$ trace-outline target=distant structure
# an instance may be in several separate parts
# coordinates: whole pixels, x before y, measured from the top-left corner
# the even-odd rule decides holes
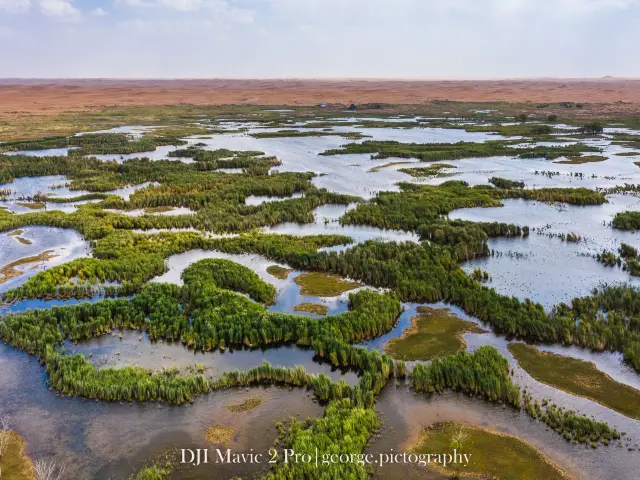
[[[327,104],[323,103],[321,103],[317,105],[319,108],[326,108]]]
[[[348,108],[348,110],[356,110],[357,108],[357,106],[353,103],[352,102]]]

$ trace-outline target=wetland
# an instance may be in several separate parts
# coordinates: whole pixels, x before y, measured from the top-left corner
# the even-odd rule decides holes
[[[240,452],[266,451],[274,445],[303,452],[449,451],[455,445],[473,456],[472,468],[462,471],[432,466],[335,464],[322,471],[326,478],[443,478],[444,474],[501,478],[633,478],[639,464],[640,305],[636,275],[640,171],[634,163],[633,121],[624,132],[607,124],[533,113],[476,113],[495,109],[455,105],[458,116],[420,112],[405,114],[298,107],[266,110],[249,107],[159,107],[155,114],[133,108],[89,114],[69,136],[19,138],[17,124],[0,148],[0,294],[2,298],[0,329],[0,412],[11,418],[11,455],[1,465],[30,474],[31,460],[57,461],[74,478],[205,478],[262,477],[272,480],[305,477],[306,467],[277,460],[271,469],[258,465],[174,466],[162,459],[179,449],[221,445]],[[609,267],[596,258],[605,250],[622,254],[625,268]]]

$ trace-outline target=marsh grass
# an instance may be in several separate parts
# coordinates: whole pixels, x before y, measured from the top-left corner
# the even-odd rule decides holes
[[[16,202],[16,205],[20,206],[34,210],[38,210],[44,208],[45,204],[42,202],[36,201],[38,202]]]
[[[235,413],[245,412],[254,409],[258,407],[263,403],[264,399],[261,397],[252,397],[239,404],[227,405],[226,408],[232,412]]]
[[[456,174],[453,172],[447,172],[442,170],[449,169],[454,169],[458,167],[448,164],[433,164],[425,167],[407,168],[398,169],[399,171],[410,175],[413,177],[421,178],[430,177],[442,178],[449,177]]]
[[[304,312],[311,313],[319,315],[326,315],[328,311],[328,307],[326,305],[311,303],[300,303],[294,307],[294,312]]]
[[[543,352],[534,347],[521,343],[513,343],[507,346],[522,368],[537,380],[575,395],[588,398],[632,418],[640,419],[640,391],[615,381],[609,376],[596,368],[594,364],[577,359],[548,352]]]
[[[266,271],[271,275],[276,278],[283,280],[288,278],[289,274],[295,270],[276,265],[272,265],[267,267]]]
[[[235,428],[231,427],[226,427],[219,425],[215,425],[215,426],[208,428],[206,432],[206,440],[211,443],[218,444],[228,447],[234,437],[236,432]]]
[[[295,283],[300,286],[300,291],[301,295],[308,296],[331,297],[339,295],[345,292],[359,287],[360,283],[342,279],[342,278],[336,275],[333,275],[316,272],[304,273],[294,279]]]
[[[450,422],[435,424],[423,430],[416,445],[411,450],[416,453],[451,453],[455,447],[459,453],[472,455],[467,467],[452,464],[440,470],[449,475],[459,475],[483,478],[494,478],[502,480],[559,480],[568,478],[558,468],[553,465],[537,450],[525,442],[515,437],[477,427]],[[467,438],[460,444],[453,440],[460,431]]]
[[[589,155],[587,156],[579,156],[569,157],[565,160],[559,160],[552,163],[558,164],[577,164],[592,163],[601,162],[607,160],[607,157],[598,155]]]
[[[368,170],[368,172],[373,173],[374,173],[385,168],[398,165],[411,164],[415,162],[396,161],[398,162],[389,162],[372,168]],[[354,164],[354,166],[359,166],[356,164]]]
[[[403,332],[402,337],[394,339],[386,345],[386,350],[393,358],[405,360],[429,360],[433,358],[454,354],[467,346],[461,335],[467,332],[484,333],[475,323],[465,321],[456,316],[449,309],[436,309],[428,307],[418,307],[418,314],[412,318],[411,327]]]
[[[158,206],[156,207],[148,207],[144,209],[144,213],[151,214],[163,213],[171,211],[175,208],[171,206]]]

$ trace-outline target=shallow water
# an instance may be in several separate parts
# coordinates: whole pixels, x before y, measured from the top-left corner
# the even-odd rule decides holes
[[[172,448],[205,447],[204,429],[217,423],[239,428],[231,446],[235,450],[268,449],[276,436],[274,423],[294,413],[317,416],[323,413],[304,390],[254,389],[219,392],[197,398],[194,404],[180,407],[114,404],[60,397],[45,388],[46,373],[34,358],[0,343],[0,411],[9,413],[17,430],[28,440],[28,453],[37,458],[54,458],[66,462],[73,478],[125,478],[151,456]],[[479,267],[492,273],[491,286],[503,293],[541,302],[545,307],[583,295],[602,281],[637,281],[618,268],[604,267],[589,256],[605,248],[616,249],[622,241],[640,247],[635,233],[616,231],[607,226],[617,211],[640,210],[638,197],[615,195],[603,206],[576,207],[506,199],[502,208],[464,209],[451,212],[450,218],[525,224],[535,228],[527,239],[491,239],[490,246],[503,255],[463,263],[465,271]],[[558,164],[548,160],[499,157],[451,161],[453,178],[415,179],[397,170],[408,165],[392,165],[371,173],[370,169],[394,162],[417,162],[406,159],[371,160],[369,155],[317,156],[319,152],[353,141],[336,136],[256,139],[246,134],[225,134],[206,139],[190,137],[188,143],[204,142],[209,149],[260,150],[283,161],[277,171],[313,171],[319,174],[312,182],[321,188],[371,199],[377,192],[397,190],[397,181],[436,184],[453,179],[484,185],[492,175],[525,182],[528,187],[603,187],[640,182],[639,158],[614,155],[630,149],[610,145],[608,140],[586,141],[603,148],[607,161],[577,165]],[[572,445],[518,411],[453,393],[429,397],[391,386],[384,390],[376,407],[383,415],[383,435],[367,448],[372,451],[407,448],[422,426],[441,420],[461,421],[513,434],[531,443],[559,466],[579,478],[634,478],[640,463],[638,453],[613,446],[596,450]],[[149,341],[143,333],[125,331],[122,340],[110,334],[78,345],[66,344],[69,349],[88,354],[99,366],[139,364],[151,368],[205,364],[207,374],[214,377],[226,370],[255,366],[266,360],[275,365],[304,365],[307,370],[355,383],[356,376],[313,361],[313,352],[292,346],[271,349],[199,354],[180,345]],[[169,271],[153,280],[181,284],[180,274],[188,265],[203,258],[227,258],[249,267],[279,291],[274,311],[293,313],[293,307],[301,302],[324,303],[333,315],[348,309],[348,293],[333,298],[303,297],[293,279],[302,272],[295,271],[284,281],[268,275],[265,268],[276,263],[257,255],[229,255],[218,252],[191,251],[168,258]],[[548,398],[562,406],[593,415],[630,434],[634,443],[640,440],[640,423],[591,401],[564,393],[534,380],[520,368],[506,348],[510,340],[492,333],[463,335],[470,352],[482,345],[494,345],[511,362],[515,381],[539,399]],[[352,205],[327,205],[316,209],[314,224],[285,224],[263,229],[267,233],[349,235],[358,243],[377,237],[389,241],[419,241],[416,234],[359,226],[341,226],[337,221]],[[74,231],[31,226],[23,236],[35,241],[28,253],[14,237],[0,236],[0,265],[50,248],[72,249],[68,256],[52,259],[47,266],[90,254],[87,243]],[[419,142],[486,141],[501,136],[447,129],[360,128],[346,125],[334,127],[333,131],[358,131],[374,139]],[[597,353],[575,347],[539,346],[545,350],[589,361],[618,381],[640,389],[640,376],[623,364],[619,353]],[[67,183],[65,176],[20,179],[4,186],[26,196],[41,192],[69,198],[86,192],[50,188]],[[174,478],[225,478],[256,473],[257,469],[246,465],[212,471],[201,468],[175,474]],[[418,304],[407,304],[393,331],[362,345],[379,350],[408,327]],[[438,473],[395,467],[375,470],[378,478],[442,478]],[[13,311],[100,300],[100,296],[86,300],[24,300],[8,307]],[[233,415],[224,406],[255,395],[265,395],[265,404],[252,411]],[[137,154],[97,156],[103,160],[142,157],[161,159],[176,147],[168,146]],[[225,122],[223,128],[251,128],[250,132],[267,131],[260,123]],[[573,245],[550,235],[570,232],[582,235],[583,241]],[[23,282],[36,271],[32,270],[0,287],[0,293]],[[107,131],[139,134],[151,127],[118,127]],[[249,206],[286,198],[247,197]],[[50,204],[48,209],[74,210],[76,204]],[[140,185],[116,191],[126,200]],[[457,308],[451,309],[462,318],[480,323]],[[535,172],[552,171],[560,174],[547,176]],[[243,169],[223,169],[229,173],[241,173]],[[391,121],[407,121],[411,118],[396,118]],[[353,245],[333,247],[337,251]],[[345,121],[363,122],[355,117]]]
[[[573,478],[588,480],[599,478],[634,479],[640,466],[640,456],[637,451],[628,452],[626,447],[619,448],[614,444],[594,450],[583,445],[572,445],[540,423],[532,420],[522,411],[490,403],[480,399],[452,392],[433,395],[418,394],[403,386],[397,388],[390,384],[381,394],[375,408],[380,414],[383,425],[380,435],[367,448],[368,452],[406,451],[415,443],[422,428],[437,422],[452,421],[468,424],[516,436],[530,444]],[[375,471],[379,478],[391,479],[414,478],[443,478],[437,474],[414,467],[387,466]]]
[[[370,160],[370,155],[353,155],[319,156],[320,153],[354,141],[336,136],[308,137],[255,138],[245,134],[224,134],[200,141],[207,144],[207,149],[227,148],[234,150],[245,150],[262,151],[269,156],[274,155],[283,163],[276,170],[302,172],[313,171],[320,175],[311,180],[318,188],[326,188],[331,191],[370,198],[380,191],[397,189],[395,182],[407,180],[408,176],[399,172],[384,169],[377,172],[368,172],[371,168],[400,159]],[[470,133],[463,130],[426,128],[406,129],[380,128],[355,128],[350,126],[332,128],[336,132],[359,132],[370,137],[363,140],[389,140],[424,143],[431,142],[484,141],[488,139],[499,139],[503,137],[476,132]],[[252,128],[248,133],[273,130],[268,129]],[[318,129],[301,129],[301,131]]]
[[[209,352],[195,351],[180,344],[162,341],[152,342],[145,333],[125,329],[121,340],[118,331],[76,344],[68,341],[64,344],[68,353],[80,353],[88,357],[99,368],[133,366],[139,366],[157,371],[166,368],[177,367],[180,371],[199,364],[205,367],[204,375],[213,379],[220,377],[225,371],[244,370],[261,365],[266,361],[272,365],[292,368],[299,365],[303,366],[307,372],[314,374],[325,374],[335,381],[343,380],[352,386],[358,382],[356,373],[335,369],[329,364],[314,358],[313,350],[303,349],[293,345],[288,345],[264,349],[244,349]]]
[[[640,239],[633,233],[613,229],[609,224],[617,212],[628,210],[640,210],[640,199],[633,196],[609,195],[609,203],[597,206],[577,206],[513,199],[503,200],[504,206],[495,208],[474,208],[455,210],[449,214],[449,218],[485,222],[522,222],[535,230],[526,238],[497,238],[489,240],[489,246],[501,255],[475,259],[461,265],[468,272],[478,267],[489,272],[493,278],[487,285],[506,295],[532,299],[548,308],[559,302],[570,302],[573,298],[588,295],[592,289],[603,283],[628,282],[637,285],[640,281],[618,267],[606,267],[591,257],[604,249],[615,250],[624,242],[640,248]],[[549,235],[563,234],[576,233],[584,239],[576,244]]]
[[[591,400],[570,394],[537,381],[521,368],[507,347],[513,340],[493,333],[490,324],[484,323],[466,313],[460,308],[439,302],[435,304],[425,304],[432,308],[447,308],[461,319],[472,322],[484,329],[486,333],[467,333],[463,335],[467,351],[472,352],[484,345],[491,345],[507,358],[514,373],[514,383],[533,394],[534,399],[540,400],[546,398],[567,409],[573,409],[589,416],[594,416],[600,420],[604,420],[619,430],[629,433],[636,443],[640,440],[640,422],[616,412]],[[617,381],[640,390],[640,375],[623,363],[622,354],[610,352],[595,352],[575,346],[567,347],[556,345],[537,345],[540,349],[590,362]],[[389,341],[402,335],[402,332],[411,326],[411,318],[415,316],[419,304],[406,303],[395,327],[388,333],[378,338],[362,343],[364,347],[384,352],[386,346]],[[407,362],[408,371],[410,371],[417,362]]]
[[[324,205],[314,209],[315,222],[308,224],[286,223],[262,229],[266,233],[286,234],[299,236],[310,235],[345,235],[351,237],[356,244],[375,239],[386,241],[406,242],[404,241],[419,242],[418,234],[396,230],[386,230],[364,225],[342,225],[337,221],[349,210],[355,208],[356,204],[350,205]],[[338,251],[353,247],[353,243],[348,245],[329,247],[322,250],[328,251]]]
[[[297,192],[289,196],[261,196],[251,195],[246,198],[245,203],[247,205],[259,205],[270,202],[287,200],[289,199],[300,198],[304,197],[302,192]]]
[[[16,237],[6,235],[14,230],[6,232],[0,234],[0,268],[8,264],[23,258],[37,255],[51,249],[56,256],[46,261],[38,261],[14,267],[23,273],[0,284],[0,294],[23,284],[34,275],[51,267],[66,263],[74,259],[89,256],[91,251],[89,244],[76,230],[49,227],[31,226],[22,228],[23,232],[19,237],[26,239],[32,243],[28,245],[19,242]]]
[[[2,388],[0,398],[0,411],[10,416],[12,428],[27,440],[27,454],[36,459],[53,460],[66,464],[66,477],[80,480],[97,479],[123,479],[140,467],[152,457],[171,449],[216,447],[205,440],[205,429],[218,424],[233,427],[237,430],[230,446],[235,451],[268,451],[277,435],[274,426],[276,422],[286,420],[291,416],[301,419],[322,415],[322,407],[311,400],[310,393],[302,389],[291,390],[274,388],[235,389],[215,392],[197,397],[193,403],[180,406],[118,402],[110,403],[63,397],[47,389],[45,384],[46,376],[36,358],[0,343],[0,384]],[[176,474],[173,478],[180,479],[194,478],[229,478],[234,475],[251,475],[259,471],[261,466],[244,465],[224,466],[208,465]],[[232,413],[226,407],[256,396],[264,398],[261,406],[248,412]]]
[[[14,155],[37,156],[68,156],[70,150],[74,149],[67,147],[65,148],[56,148],[36,150],[25,150],[17,151],[3,152],[0,154],[9,155]]]
[[[168,216],[185,215],[192,215],[198,213],[186,207],[177,207],[170,210],[158,212],[148,212],[144,209],[127,210],[107,209],[103,209],[109,212],[116,213],[128,216],[156,215]]]
[[[231,254],[215,251],[193,250],[185,253],[172,256],[167,259],[168,271],[150,281],[155,282],[172,283],[182,285],[181,273],[189,266],[198,261],[208,258],[215,258],[231,260],[253,270],[262,280],[273,285],[277,290],[276,304],[268,306],[270,310],[283,313],[289,313],[317,318],[321,315],[305,312],[295,312],[294,307],[301,303],[316,303],[326,306],[328,315],[338,314],[348,310],[348,295],[357,290],[353,290],[334,297],[325,297],[305,296],[300,293],[300,287],[295,283],[294,279],[304,272],[294,271],[285,279],[279,279],[267,273],[267,268],[272,265],[278,265],[289,269],[287,265],[272,261],[262,256],[255,254]]]
[[[30,177],[17,178],[12,182],[0,185],[0,190],[10,190],[11,192],[6,201],[0,201],[0,206],[6,207],[10,211],[14,213],[24,213],[48,211],[61,211],[65,213],[73,213],[80,205],[101,201],[93,200],[73,202],[73,198],[92,193],[85,190],[72,190],[67,186],[70,182],[65,176],[56,175],[54,176]],[[47,203],[45,208],[35,210],[15,203],[20,203],[19,197],[32,197],[36,195],[45,195],[50,197],[67,198],[72,200],[67,203]],[[125,200],[129,200],[130,196],[136,191],[153,185],[152,181],[140,184],[132,185],[106,192],[107,194],[119,196]]]

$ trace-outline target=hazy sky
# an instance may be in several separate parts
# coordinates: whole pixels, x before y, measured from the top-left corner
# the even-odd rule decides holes
[[[640,77],[640,0],[0,0],[0,77],[355,77],[444,78],[568,77],[631,76]]]

